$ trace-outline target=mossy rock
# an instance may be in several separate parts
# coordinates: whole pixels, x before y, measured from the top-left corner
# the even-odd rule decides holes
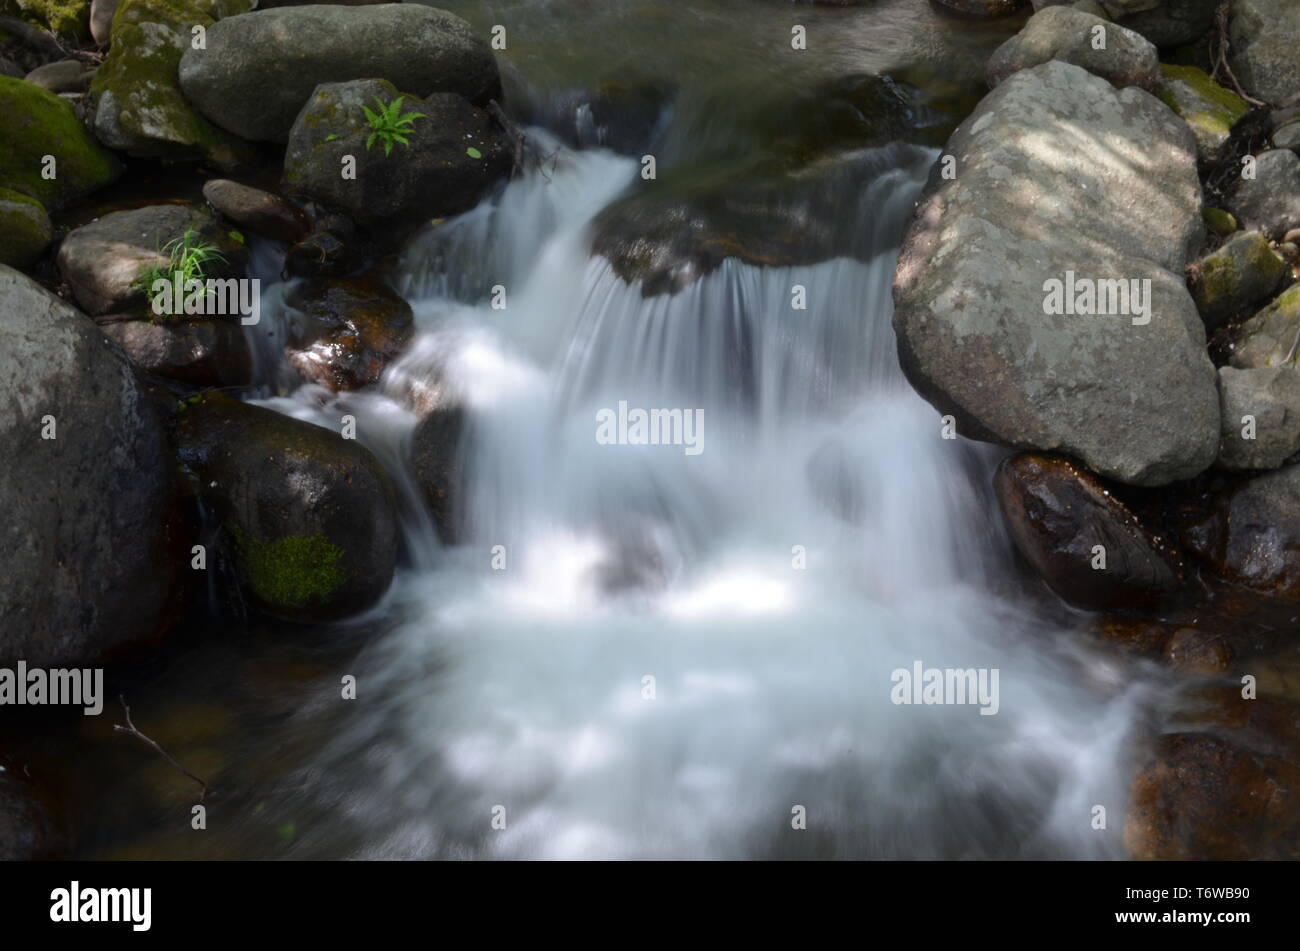
[[[1202,217],[1210,231],[1222,237],[1226,237],[1234,233],[1239,228],[1235,217],[1225,210],[1207,206],[1202,208]]]
[[[1241,325],[1234,337],[1230,364],[1241,369],[1274,367],[1288,363],[1295,365],[1300,346],[1296,343],[1300,336],[1300,283],[1290,287],[1253,317]]]
[[[1270,246],[1266,238],[1258,232],[1245,232],[1231,239],[1223,247],[1201,259],[1194,268],[1190,287],[1200,313],[1208,328],[1215,328],[1229,318],[1242,313],[1271,295],[1283,280],[1288,270],[1286,263]]]
[[[94,132],[105,144],[136,156],[181,160],[204,160],[220,168],[233,168],[251,162],[256,155],[251,145],[208,121],[189,105],[179,89],[178,68],[182,54],[191,46],[194,26],[211,27],[219,17],[247,11],[251,3],[244,0],[123,0],[112,21],[113,44],[90,89]]]
[[[84,39],[89,33],[89,20],[90,0],[0,0],[0,15],[13,16],[66,38]]]
[[[308,622],[338,619],[370,606],[387,590],[393,576],[399,536],[394,493],[388,477],[371,452],[341,433],[212,392],[187,402],[178,413],[177,440],[183,465],[194,475],[202,500],[226,531],[240,584],[250,600],[265,612],[292,621]]]
[[[0,188],[0,263],[21,269],[27,267],[48,247],[53,237],[52,225],[45,209],[37,200],[6,188]]]
[[[54,209],[112,183],[122,172],[120,161],[96,143],[65,100],[33,84],[8,77],[0,77],[0,113],[5,119],[0,125],[0,185],[36,198],[48,209]],[[54,156],[53,178],[44,178],[42,172],[49,166],[45,156]]]
[[[1229,139],[1231,128],[1249,109],[1248,104],[1238,96],[1218,84],[1206,73],[1196,67],[1161,64],[1160,98],[1190,126],[1197,144],[1198,158],[1202,166],[1209,167],[1219,163]]]

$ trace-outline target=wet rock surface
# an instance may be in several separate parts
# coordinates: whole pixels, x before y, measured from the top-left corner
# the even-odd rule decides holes
[[[286,304],[296,312],[290,319],[287,348],[289,361],[307,381],[321,384],[334,392],[376,384],[387,364],[401,354],[414,332],[413,313],[409,304],[384,284],[373,279],[315,279],[299,285],[286,297]]]

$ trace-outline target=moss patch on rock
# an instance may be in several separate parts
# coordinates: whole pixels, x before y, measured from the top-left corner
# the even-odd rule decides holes
[[[0,77],[0,113],[5,119],[0,125],[0,185],[36,198],[49,210],[92,192],[114,181],[122,171],[117,159],[97,144],[77,118],[71,106],[63,99],[33,84],[9,77]],[[42,173],[49,165],[46,156],[54,156],[54,178],[45,178]]]
[[[14,16],[24,21],[48,30],[53,33],[70,38],[83,38],[89,34],[89,16],[90,0],[0,0],[0,15]]]
[[[0,263],[21,269],[30,265],[50,243],[53,237],[52,225],[44,207],[36,199],[5,188],[0,188]]]
[[[330,542],[323,532],[308,536],[291,536],[270,540],[257,539],[233,526],[232,530],[243,557],[243,570],[249,587],[258,599],[274,610],[298,610],[312,602],[323,603],[340,588],[346,579],[342,549]]]
[[[1204,166],[1218,163],[1228,139],[1231,128],[1249,109],[1248,104],[1238,96],[1218,84],[1207,74],[1196,67],[1161,64],[1160,98],[1190,126],[1197,144],[1198,158]]]

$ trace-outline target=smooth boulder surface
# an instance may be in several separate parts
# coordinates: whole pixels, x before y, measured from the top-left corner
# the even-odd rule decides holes
[[[100,329],[105,335],[116,342],[135,366],[147,373],[196,386],[244,386],[252,381],[252,354],[245,332],[236,319],[187,319],[174,323],[143,318],[100,323]]]
[[[17,268],[26,268],[47,248],[53,239],[53,227],[49,217],[41,203],[36,199],[0,186],[0,263]]]
[[[1218,464],[1229,470],[1258,470],[1275,469],[1300,450],[1300,369],[1291,366],[1251,369],[1238,369],[1227,365],[1219,370],[1223,420],[1222,441]]]
[[[1195,67],[1161,64],[1158,96],[1172,109],[1187,122],[1196,139],[1199,159],[1203,167],[1213,167],[1223,159],[1229,142],[1231,129],[1249,110],[1248,104],[1238,96],[1213,81],[1209,75]]]
[[[1102,11],[1114,21],[1142,35],[1159,47],[1177,46],[1199,39],[1213,26],[1216,10],[1221,0],[1098,0]]]
[[[281,197],[273,193],[225,179],[213,179],[204,184],[203,198],[216,210],[238,226],[280,241],[294,243],[305,236],[309,227],[305,216]]]
[[[178,441],[182,461],[193,475],[201,497],[211,508],[228,538],[241,584],[252,601],[264,611],[287,620],[306,622],[339,619],[370,606],[388,589],[400,542],[393,488],[373,453],[338,430],[331,430],[210,391],[179,414]]]
[[[454,93],[437,93],[422,100],[401,92],[382,79],[325,84],[317,88],[294,124],[286,153],[284,178],[287,189],[308,195],[347,213],[356,222],[374,230],[410,227],[471,209],[498,182],[510,173],[514,154],[506,134],[488,114]],[[388,154],[377,140],[367,148],[371,130],[362,107],[377,110],[377,101],[387,104],[402,96],[401,113],[422,114],[412,123],[407,144],[395,143]],[[344,178],[340,173],[346,155],[355,158],[356,178]]]
[[[455,93],[480,106],[500,96],[500,76],[489,44],[466,21],[445,11],[417,4],[387,4],[361,7],[322,5],[270,9],[220,21],[208,30],[206,50],[188,50],[180,62],[179,80],[187,99],[216,124],[246,139],[286,142],[294,121],[319,84],[379,78],[422,98],[438,92]]]
[[[164,249],[193,230],[201,241],[215,247],[225,259],[206,266],[204,278],[220,278],[241,275],[247,260],[245,246],[233,237],[207,209],[185,204],[168,204],[110,213],[69,233],[58,250],[57,261],[61,275],[67,281],[78,304],[93,317],[146,305],[146,290],[141,279],[149,267],[167,268],[170,259]]]
[[[1063,599],[1082,608],[1097,610],[1150,607],[1180,589],[1182,569],[1177,557],[1095,478],[1062,458],[1022,454],[1007,458],[998,469],[993,484],[1009,532],[1019,551],[1048,585]]]
[[[1135,88],[1119,90],[1077,66],[1055,61],[1016,73],[990,93],[953,135],[944,151],[955,158],[955,178],[945,179],[937,162],[905,236],[894,282],[894,325],[902,367],[915,388],[942,413],[955,415],[959,434],[1016,448],[1062,452],[1079,458],[1098,474],[1137,485],[1157,485],[1191,477],[1208,467],[1217,455],[1220,423],[1215,370],[1205,350],[1205,330],[1182,274],[1205,238],[1195,147],[1189,128],[1152,95]],[[1127,314],[1048,313],[1053,280],[1064,293],[1070,275],[1091,282],[1150,281],[1149,318],[1130,301]],[[1093,309],[1124,311],[1120,284],[1096,284]]]
[[[462,440],[466,438],[467,422],[465,408],[453,402],[446,401],[425,412],[415,429],[412,438],[412,466],[416,480],[424,495],[440,538],[446,544],[456,543],[458,536],[458,505],[460,501],[460,448]]]
[[[992,89],[1013,73],[1053,60],[1071,63],[1107,80],[1117,87],[1134,86],[1154,92],[1159,87],[1159,63],[1156,47],[1140,35],[1103,19],[1066,6],[1052,6],[1035,13],[1020,32],[1000,46],[990,59],[987,68],[987,82]],[[1098,28],[1104,29],[1105,49],[1094,47],[1094,31]]]
[[[287,353],[289,362],[307,380],[324,386],[332,391],[350,390],[377,383],[387,365],[401,353],[415,332],[412,307],[392,290],[378,281],[363,279],[316,279],[299,284],[286,297],[285,304],[289,309]]]
[[[1234,73],[1248,92],[1270,104],[1278,104],[1300,92],[1300,13],[1300,5],[1291,0],[1233,0],[1230,23],[1230,58]]]
[[[0,437],[9,457],[0,469],[0,503],[6,515],[0,523],[0,664],[23,659],[37,666],[91,661],[118,647],[160,634],[171,624],[177,582],[189,568],[186,542],[180,536],[174,471],[160,419],[121,351],[85,316],[16,271],[0,265],[0,404],[5,407]],[[41,438],[50,422],[54,438]]]
[[[1288,149],[1273,149],[1256,156],[1255,178],[1240,178],[1228,202],[1228,208],[1243,226],[1257,228],[1271,238],[1279,239],[1292,229],[1300,227],[1300,156]]]

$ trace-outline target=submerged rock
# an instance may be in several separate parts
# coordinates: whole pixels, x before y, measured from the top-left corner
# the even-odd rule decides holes
[[[346,212],[354,221],[369,228],[408,227],[468,210],[512,170],[513,150],[505,133],[486,112],[453,93],[437,93],[423,100],[398,91],[392,84],[379,79],[324,84],[317,88],[294,123],[285,159],[286,186]],[[374,139],[364,109],[375,112],[381,103],[388,105],[401,96],[400,113],[420,116],[411,121],[406,143],[395,142],[388,151],[382,142]],[[355,178],[346,178],[340,173],[347,156],[355,160]]]
[[[1219,85],[1208,75],[1195,67],[1160,64],[1161,78],[1158,93],[1161,99],[1186,121],[1195,136],[1200,164],[1204,167],[1213,167],[1223,160],[1229,142],[1231,129],[1249,110],[1248,104],[1238,96]]]
[[[1273,294],[1289,272],[1286,262],[1271,248],[1266,238],[1258,232],[1244,232],[1236,235],[1220,248],[1197,261],[1191,270],[1190,286],[1198,309],[1207,327],[1213,329],[1229,318],[1246,312]]]
[[[217,19],[249,10],[250,0],[123,0],[113,19],[114,41],[91,86],[89,99],[92,129],[104,144],[135,156],[183,160],[203,159],[221,168],[245,164],[254,157],[250,146],[225,130],[217,127],[197,112],[182,93],[176,75],[183,51],[192,48],[192,29],[199,25],[210,31]]]
[[[188,50],[180,63],[179,80],[186,97],[218,125],[247,139],[285,142],[296,118],[318,85],[364,79],[384,80],[421,98],[437,93],[456,93],[479,107],[500,96],[500,81],[496,62],[486,41],[464,20],[445,11],[416,3],[362,7],[319,5],[266,10],[220,21],[208,30],[206,50]]]
[[[1274,149],[1256,156],[1255,178],[1240,178],[1228,202],[1228,208],[1243,226],[1257,228],[1273,239],[1279,238],[1292,229],[1300,226],[1300,156],[1288,149]]]
[[[408,303],[385,285],[375,280],[353,279],[349,280],[311,280],[294,287],[284,302],[293,312],[289,319],[287,355],[289,361],[305,379],[335,391],[355,389],[377,383],[385,367],[403,351],[414,332],[413,311]]]
[[[48,209],[52,210],[112,183],[121,173],[121,164],[88,134],[68,103],[56,95],[23,80],[0,76],[0,114],[5,118],[0,127],[0,185],[36,198]],[[52,178],[43,173],[47,168],[54,173]],[[53,166],[46,159],[46,155],[54,157]]]
[[[1231,470],[1252,470],[1275,469],[1300,450],[1300,369],[1292,366],[1252,369],[1238,369],[1228,365],[1219,370],[1222,408],[1222,439],[1218,465]]]
[[[1278,104],[1300,91],[1300,58],[1296,55],[1300,47],[1300,6],[1291,0],[1232,0],[1230,25],[1230,57],[1233,71],[1247,92],[1269,103]]]
[[[33,263],[53,240],[53,227],[45,208],[35,199],[0,186],[0,263],[22,269]]]
[[[894,283],[894,323],[902,367],[915,388],[942,413],[954,415],[962,435],[1014,447],[1067,452],[1101,475],[1137,485],[1158,485],[1190,477],[1210,466],[1218,452],[1220,422],[1215,370],[1205,351],[1205,328],[1184,283],[1183,270],[1202,244],[1204,232],[1194,144],[1187,126],[1150,94],[1134,88],[1118,90],[1077,66],[1055,61],[1013,75],[985,98],[947,144],[956,176],[946,179],[938,162],[904,239]]]
[[[242,586],[254,603],[267,613],[293,621],[321,621],[341,618],[370,606],[386,591],[393,577],[399,535],[393,490],[386,474],[370,451],[339,433],[209,391],[179,415],[178,438],[182,461],[195,475],[199,492],[225,531]]]
[[[123,354],[85,316],[17,272],[0,265],[0,402],[8,408],[0,427],[0,440],[10,455],[0,472],[0,505],[6,514],[0,525],[0,664],[23,659],[36,666],[88,662],[118,647],[163,633],[172,623],[179,580],[188,567],[187,546],[180,529],[176,482],[161,423]]]
[[[1152,536],[1132,513],[1092,476],[1060,458],[1023,454],[1007,458],[998,468],[993,486],[1015,546],[1054,592],[1073,605],[1094,610],[1151,607],[1180,589],[1182,569],[1178,559],[1160,539]]]
[[[1154,92],[1159,86],[1159,62],[1156,48],[1139,34],[1097,17],[1066,6],[1052,6],[1035,13],[1020,32],[1000,46],[989,60],[986,79],[992,89],[1013,73],[1053,60],[1071,63],[1107,80],[1117,87],[1135,86]],[[1105,30],[1105,48],[1097,49],[1094,45],[1094,31],[1098,28]]]

